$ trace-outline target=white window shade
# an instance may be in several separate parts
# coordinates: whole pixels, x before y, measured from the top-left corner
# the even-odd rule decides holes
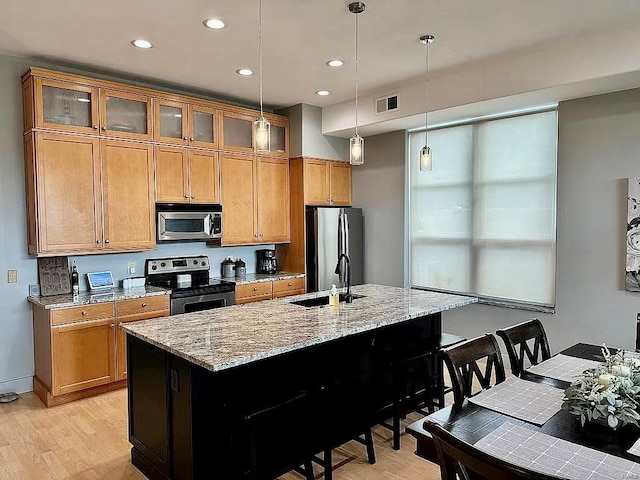
[[[428,142],[433,152],[433,170],[428,172],[419,172],[419,152],[424,144],[424,132],[410,133],[409,142],[410,278],[411,286],[474,294],[497,300],[548,306],[555,305],[556,158],[557,140],[557,111],[553,111],[487,121],[429,131]]]

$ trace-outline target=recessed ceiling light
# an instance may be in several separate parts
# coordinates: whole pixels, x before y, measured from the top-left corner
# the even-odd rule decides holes
[[[344,63],[342,60],[337,59],[333,59],[333,60],[328,61],[327,60],[326,65],[333,67],[339,67],[345,64]]]
[[[225,28],[226,24],[223,20],[216,18],[211,18],[203,20],[203,25],[208,28],[217,30]]]
[[[142,39],[135,39],[130,43],[134,46],[141,49],[148,49],[153,48],[154,45],[149,41]]]
[[[237,73],[243,76],[249,76],[253,74],[253,71],[250,69],[246,68],[243,68],[236,70],[236,74]]]
[[[325,90],[321,90],[314,92],[319,96],[326,96],[330,94],[330,92]]]

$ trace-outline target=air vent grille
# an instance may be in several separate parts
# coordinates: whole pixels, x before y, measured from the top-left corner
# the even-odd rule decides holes
[[[384,114],[390,112],[399,110],[399,97],[397,93],[378,98],[375,101],[375,110],[376,114]]]

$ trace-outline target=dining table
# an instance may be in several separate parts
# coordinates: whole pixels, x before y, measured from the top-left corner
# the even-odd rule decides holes
[[[640,428],[633,425],[626,425],[615,430],[605,425],[589,422],[582,426],[579,418],[561,408],[540,426],[474,403],[472,399],[465,399],[461,407],[451,405],[437,411],[424,418],[409,425],[405,430],[416,439],[416,455],[429,461],[437,463],[434,441],[424,427],[425,420],[438,423],[460,440],[477,446],[484,445],[502,435],[512,442],[527,442],[534,438],[548,444],[558,440],[564,446],[568,445],[586,452],[580,466],[590,472],[590,459],[598,459],[609,458],[608,463],[620,463],[628,473],[624,476],[578,476],[567,475],[567,478],[640,478],[640,457],[628,452],[640,438]],[[601,346],[582,343],[578,343],[558,353],[566,356],[588,360],[603,361]],[[563,390],[569,386],[570,382],[525,371],[519,378]],[[496,386],[484,391],[489,393]],[[616,349],[610,349],[612,354]]]

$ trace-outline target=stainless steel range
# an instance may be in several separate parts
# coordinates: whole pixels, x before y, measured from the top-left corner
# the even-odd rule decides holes
[[[145,261],[145,273],[148,284],[171,289],[170,302],[170,311],[171,315],[183,313],[187,313],[223,307],[235,304],[235,283],[226,281],[209,278],[210,270],[209,256],[193,256],[191,257],[182,257],[151,259]]]

